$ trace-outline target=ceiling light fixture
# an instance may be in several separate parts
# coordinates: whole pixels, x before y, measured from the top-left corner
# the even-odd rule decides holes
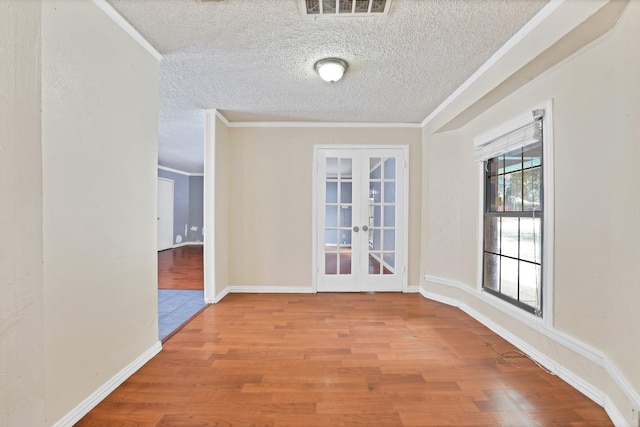
[[[328,82],[335,82],[341,79],[348,66],[347,62],[342,59],[338,58],[326,58],[320,60],[315,63],[314,67],[322,79]]]

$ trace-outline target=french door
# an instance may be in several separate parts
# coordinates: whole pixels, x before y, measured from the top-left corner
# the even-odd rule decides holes
[[[316,148],[316,178],[315,187],[317,214],[315,227],[316,235],[315,265],[317,290],[336,292],[382,291],[402,291],[406,285],[405,236],[406,208],[405,192],[406,184],[406,148],[369,147],[363,148]]]

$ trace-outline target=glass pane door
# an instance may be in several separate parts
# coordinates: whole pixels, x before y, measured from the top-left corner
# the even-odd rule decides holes
[[[369,157],[368,214],[368,264],[367,271],[368,275],[384,275],[395,274],[396,240],[396,157]]]
[[[324,233],[325,275],[352,275],[352,237],[353,191],[353,162],[351,158],[327,157],[325,161],[325,214]]]
[[[402,291],[405,278],[403,243],[404,239],[404,180],[406,175],[400,165],[404,165],[404,149],[366,147],[368,148],[325,148],[317,151],[316,202],[317,209],[316,232],[316,282],[318,291]]]

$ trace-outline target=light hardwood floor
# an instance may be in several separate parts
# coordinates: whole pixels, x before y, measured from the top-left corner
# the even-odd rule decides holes
[[[189,245],[181,247],[158,252],[158,289],[203,290],[204,286],[203,261],[203,245]]]
[[[218,304],[207,308],[164,344],[164,350],[136,373],[76,425],[83,426],[458,426],[612,426],[603,409],[558,378],[545,372],[529,360],[511,351],[515,348],[459,310],[428,300],[417,294],[378,293],[374,294],[329,294],[298,295],[231,294]]]

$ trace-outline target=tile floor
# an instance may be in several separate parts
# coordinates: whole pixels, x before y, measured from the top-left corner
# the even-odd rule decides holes
[[[204,291],[192,290],[172,290],[158,289],[159,340],[162,340],[188,320],[205,306],[204,299]]]

